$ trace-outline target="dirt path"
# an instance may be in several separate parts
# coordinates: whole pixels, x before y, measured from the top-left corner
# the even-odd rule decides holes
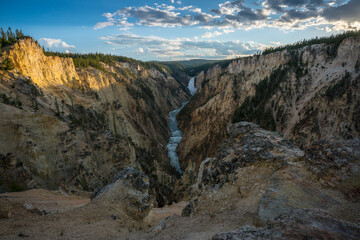
[[[28,209],[38,208],[41,211],[45,211],[49,213],[55,213],[62,212],[83,206],[84,206],[90,202],[89,198],[67,195],[58,191],[51,191],[40,189],[34,189],[26,191],[20,192],[4,193],[0,194],[0,199],[5,199],[10,201],[14,203],[18,203],[24,205]]]
[[[89,199],[76,196],[72,196],[59,192],[37,189],[21,192],[0,194],[0,239],[20,239],[20,238],[41,240],[42,239],[128,239],[133,237],[137,238],[153,238],[148,233],[148,229],[157,225],[162,220],[174,215],[179,218],[187,202],[181,202],[160,208],[153,208],[144,220],[144,224],[136,225],[126,216],[114,216],[111,209],[101,209],[97,206],[91,203]]]
[[[153,208],[148,215],[144,220],[144,221],[147,225],[154,226],[162,220],[170,216],[177,215],[181,216],[182,211],[185,206],[186,206],[187,202],[183,201],[184,202],[175,203],[171,205],[164,206],[163,208]]]

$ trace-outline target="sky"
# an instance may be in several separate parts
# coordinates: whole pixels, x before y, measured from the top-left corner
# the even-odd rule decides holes
[[[291,43],[306,39],[340,33],[346,30],[360,30],[360,0],[202,0],[112,0],[45,0],[19,0],[15,1],[9,0],[1,2],[0,15],[0,26],[4,28],[22,29],[24,33],[31,36],[47,49],[54,51],[80,53],[99,52],[130,57],[144,61],[155,60],[184,60],[197,58],[208,59],[226,59],[249,55],[256,53],[270,47]]]

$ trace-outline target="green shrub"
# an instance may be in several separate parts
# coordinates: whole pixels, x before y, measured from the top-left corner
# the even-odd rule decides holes
[[[13,63],[10,58],[6,58],[2,63],[0,67],[1,70],[13,70],[15,67]]]
[[[4,104],[10,104],[10,98],[8,97],[7,96],[4,92],[1,96]]]
[[[56,96],[54,101],[55,109],[55,116],[59,118],[61,118],[61,115],[58,102],[57,103],[57,99]]]
[[[11,192],[15,192],[24,191],[24,188],[17,183],[15,182],[11,182],[9,186]]]
[[[21,109],[22,109],[22,101],[18,98],[20,97],[16,96],[15,103],[14,105]]]
[[[334,98],[338,97],[341,97],[347,90],[350,87],[351,83],[351,75],[350,73],[346,71],[344,77],[338,82],[332,86],[331,86],[326,90],[325,94],[331,102]]]

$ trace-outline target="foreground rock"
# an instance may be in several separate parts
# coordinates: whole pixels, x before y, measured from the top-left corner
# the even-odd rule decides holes
[[[257,228],[249,226],[243,227],[231,232],[218,234],[211,239],[216,240],[230,240],[253,239],[259,239],[263,240],[274,239],[338,239],[359,239],[360,235],[360,229],[359,225],[353,224],[333,217],[321,211],[295,210],[290,213],[278,216],[273,222],[267,224],[261,228]]]
[[[257,227],[266,226],[260,230],[248,229],[243,229],[236,235],[219,235],[214,239],[240,239],[248,237],[252,239],[258,237],[287,238],[286,231],[298,231],[300,235],[294,235],[294,239],[302,239],[301,228],[305,229],[304,236],[331,236],[336,239],[349,237],[355,239],[356,234],[360,234],[358,226],[350,225],[341,221],[348,221],[356,224],[360,219],[360,202],[353,197],[358,188],[359,171],[358,144],[359,139],[336,141],[325,140],[308,147],[306,153],[302,151],[276,133],[261,129],[258,125],[247,122],[240,122],[227,127],[229,138],[220,145],[217,155],[202,162],[196,184],[192,188],[191,193],[192,199],[184,209],[182,215],[195,217],[202,214],[207,214],[215,218],[225,212],[247,220],[247,224]],[[323,181],[319,180],[320,166],[325,175],[334,172],[333,176],[340,176],[341,184],[331,187],[324,186]],[[343,169],[330,160],[341,156]],[[324,151],[328,153],[327,160],[315,161],[316,156],[323,156]],[[345,234],[346,230],[337,232],[337,228],[343,229],[349,228],[352,232],[349,236]],[[312,213],[311,209],[315,212],[320,209],[331,217],[323,217],[322,213]],[[311,218],[311,222],[302,222],[301,219]],[[276,227],[268,228],[269,223],[274,223]],[[285,229],[283,234],[277,230],[281,227]],[[315,235],[318,230],[320,235]],[[350,165],[353,170],[349,169]]]
[[[154,197],[154,195],[151,191],[149,181],[149,177],[143,174],[139,171],[133,168],[126,168],[119,173],[113,183],[100,190],[90,204],[91,207],[93,205],[101,209],[105,209],[113,211],[114,215],[120,216],[125,214],[137,221],[140,221],[147,216],[151,209],[156,203]]]
[[[360,138],[356,138],[349,140],[344,140],[324,139],[316,142],[310,145],[305,148],[306,154],[306,160],[309,167],[317,176],[321,184],[325,187],[329,187],[337,189],[354,201],[359,201],[360,199],[360,154]]]

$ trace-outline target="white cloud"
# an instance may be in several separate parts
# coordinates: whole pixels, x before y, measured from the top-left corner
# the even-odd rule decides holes
[[[222,32],[215,31],[213,32],[207,32],[200,37],[205,38],[213,38],[211,37],[219,36],[223,34]]]
[[[98,22],[100,23],[96,23],[96,25],[94,27],[95,30],[101,29],[106,27],[114,25],[114,23],[112,22]]]
[[[171,0],[171,3],[174,3],[174,0]]]
[[[221,4],[219,4],[219,10],[221,13],[222,14],[229,15],[233,15],[234,13],[239,11],[240,9],[237,4],[234,4],[229,1],[226,2]]]
[[[181,1],[177,1],[177,4],[181,5],[183,3]]]
[[[220,59],[229,58],[234,58],[239,56],[250,55],[255,53],[260,50],[263,50],[270,46],[254,42],[227,41],[223,42],[222,41],[198,40],[193,40],[186,38],[167,39],[154,36],[142,36],[131,34],[120,34],[116,35],[108,36],[100,38],[106,43],[121,48],[136,48],[139,55],[144,46],[146,46],[149,53],[154,55],[156,58],[165,59],[176,59],[199,58],[199,57]],[[222,34],[224,33],[218,32]]]
[[[232,29],[224,29],[223,31],[225,34],[232,33],[235,31]]]
[[[325,27],[325,31],[327,32],[331,32],[333,30],[331,28],[327,27]]]
[[[177,10],[184,11],[192,9],[194,7],[191,5],[187,6],[185,6],[177,9]]]
[[[111,13],[105,13],[101,16],[103,16],[107,18],[112,18],[113,16],[113,14]]]
[[[203,11],[199,8],[193,8],[189,10],[196,13],[200,13]]]
[[[49,48],[61,48],[65,49],[74,48],[76,47],[74,45],[70,45],[60,39],[44,38],[40,38],[39,41],[42,44],[46,47]]]
[[[137,53],[140,54],[144,53],[144,52],[143,48],[138,48]]]
[[[228,34],[234,32],[234,30],[232,29],[223,29],[223,31],[221,32],[217,31],[211,32],[207,32],[200,37],[204,38],[210,38],[222,35],[224,34]]]

